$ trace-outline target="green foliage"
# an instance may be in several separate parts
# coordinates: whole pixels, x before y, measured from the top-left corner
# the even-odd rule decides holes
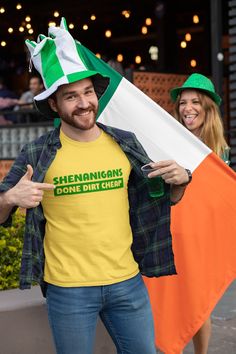
[[[25,216],[21,212],[17,211],[13,216],[12,226],[5,228],[2,226],[0,226],[0,290],[16,288],[19,286],[19,274],[20,270],[21,258],[23,243],[23,239],[25,220]]]

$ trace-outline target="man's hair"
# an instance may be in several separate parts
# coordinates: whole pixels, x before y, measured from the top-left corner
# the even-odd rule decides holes
[[[34,74],[29,77],[29,81],[34,78],[38,79],[40,84],[43,84],[43,80],[42,80],[41,76],[37,75],[38,74]]]

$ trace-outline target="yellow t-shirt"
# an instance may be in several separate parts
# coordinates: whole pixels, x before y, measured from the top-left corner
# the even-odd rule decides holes
[[[108,135],[102,131],[98,139],[91,142],[79,142],[69,139],[61,130],[60,137],[62,147],[58,150],[55,158],[47,172],[43,182],[55,184],[55,190],[44,192],[42,204],[46,222],[46,230],[44,242],[45,256],[45,281],[60,286],[68,287],[73,286],[90,286],[111,284],[131,278],[138,273],[138,266],[133,257],[131,249],[132,239],[132,233],[129,221],[129,207],[127,186],[131,167],[127,157],[116,142]]]

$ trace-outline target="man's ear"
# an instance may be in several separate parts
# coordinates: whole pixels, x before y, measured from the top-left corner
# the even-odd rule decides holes
[[[48,98],[48,102],[51,109],[55,112],[57,112],[57,109],[55,100],[52,98]]]

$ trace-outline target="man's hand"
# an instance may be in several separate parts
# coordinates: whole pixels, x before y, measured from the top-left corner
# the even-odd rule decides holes
[[[33,182],[31,180],[33,173],[33,169],[31,165],[27,165],[27,170],[25,174],[14,187],[5,193],[5,199],[7,202],[8,206],[18,206],[24,208],[33,208],[38,206],[42,200],[43,196],[44,190],[54,190],[54,185],[52,184]]]
[[[188,174],[184,168],[176,163],[175,161],[171,160],[165,160],[167,161],[162,161],[154,163],[151,163],[150,166],[156,170],[152,172],[147,176],[151,178],[153,177],[160,176],[161,176],[166,183],[176,185],[180,185],[188,182],[189,178]]]

